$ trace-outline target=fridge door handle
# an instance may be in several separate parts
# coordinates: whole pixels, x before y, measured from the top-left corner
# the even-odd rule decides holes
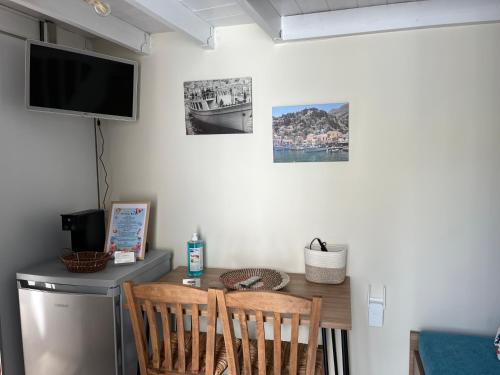
[[[120,287],[112,287],[108,288],[100,287],[83,287],[71,285],[41,282],[37,282],[28,280],[17,280],[17,285],[19,290],[23,289],[28,290],[40,291],[52,293],[87,296],[89,295],[109,297],[115,297],[121,295]]]

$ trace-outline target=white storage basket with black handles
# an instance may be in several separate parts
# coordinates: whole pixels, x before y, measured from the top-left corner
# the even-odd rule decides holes
[[[331,284],[340,284],[345,280],[346,274],[347,252],[347,245],[324,244],[328,251],[321,251],[320,245],[312,244],[304,248],[305,266],[305,276],[308,281],[316,283]]]

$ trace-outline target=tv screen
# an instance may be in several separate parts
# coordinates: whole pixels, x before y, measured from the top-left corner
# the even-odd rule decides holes
[[[27,72],[26,93],[27,105],[29,109],[63,113],[100,118],[135,120],[137,116],[137,78],[138,68],[136,62],[60,46],[41,42],[29,41],[27,45]]]

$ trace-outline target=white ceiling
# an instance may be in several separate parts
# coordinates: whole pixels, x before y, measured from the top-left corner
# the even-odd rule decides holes
[[[359,8],[370,6],[385,5],[397,3],[419,1],[417,0],[263,0],[271,3],[281,16],[285,16],[323,12],[330,11]]]
[[[42,18],[43,16],[42,14],[34,11],[26,7],[21,6],[12,2],[8,0],[0,0],[0,6],[15,10],[33,17],[38,18]]]
[[[147,15],[135,7],[122,0],[106,0],[104,1],[111,5],[112,15],[140,29],[150,33],[154,33],[174,31],[162,23]],[[27,0],[25,5],[21,5],[9,0],[0,0],[0,6],[5,6],[40,19],[45,19],[57,22],[58,20],[35,11],[29,8],[29,3],[36,3],[36,1],[31,0]],[[94,14],[92,7],[88,6],[87,10],[89,14]],[[71,1],[76,3],[80,3],[84,0],[62,0],[65,1]]]
[[[281,16],[286,16],[321,12],[346,9],[350,9],[371,6],[392,4],[395,3],[419,1],[417,0],[259,0],[265,2],[269,2]],[[251,23],[255,22],[245,12],[236,0],[178,0],[202,19],[216,27]]]
[[[227,26],[252,23],[255,22],[245,12],[237,2],[233,0],[179,0],[180,2],[199,17],[210,24],[215,27]]]
[[[82,0],[0,0],[0,6],[5,5],[43,20],[48,20],[72,27],[82,32],[106,39],[140,53],[151,53],[150,34],[175,30],[185,34],[204,48],[215,48],[214,27],[234,25],[256,22],[274,41],[281,42],[352,35],[441,26],[500,22],[500,0],[296,0],[102,0],[110,3],[112,9],[110,17],[100,17]]]
[[[140,29],[150,33],[156,33],[172,31],[172,30],[162,23],[147,15],[137,8],[122,0],[105,0],[111,7],[112,15]],[[89,11],[93,11],[90,8],[89,6]]]

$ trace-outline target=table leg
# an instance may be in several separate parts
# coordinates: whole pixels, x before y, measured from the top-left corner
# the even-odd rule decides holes
[[[337,353],[336,336],[335,329],[333,329],[331,330],[332,338],[332,347],[334,366],[334,374],[337,375],[338,375],[338,368],[337,357]]]
[[[327,333],[326,328],[322,328],[322,333],[323,353],[323,360],[324,374],[327,375],[329,374],[329,370],[327,342]]]
[[[348,335],[346,330],[342,330],[341,332],[342,350],[342,354],[343,374],[345,375],[349,375],[349,364],[348,343]]]

